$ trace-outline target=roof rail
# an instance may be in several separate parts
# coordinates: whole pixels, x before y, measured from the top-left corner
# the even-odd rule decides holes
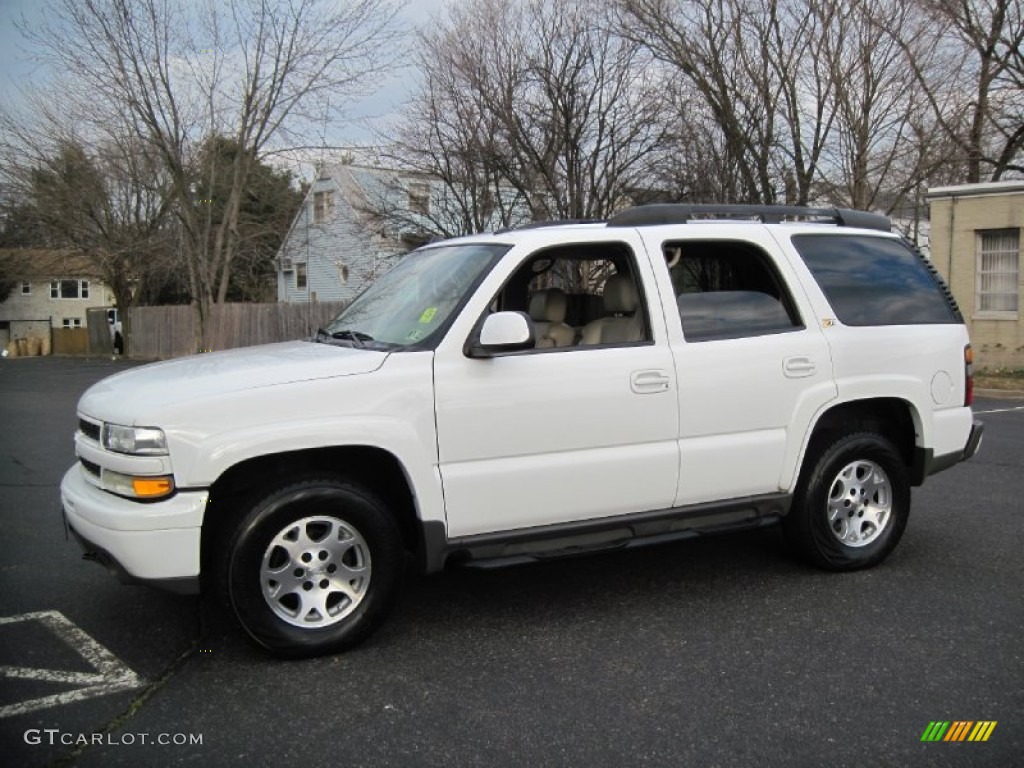
[[[751,205],[728,205],[652,204],[631,208],[613,216],[607,222],[608,227],[630,227],[685,223],[696,218],[740,218],[757,219],[764,223],[776,223],[789,219],[826,221],[841,226],[875,229],[887,232],[892,231],[889,217],[868,212],[836,208],[813,208],[802,206]]]
[[[543,228],[557,226],[577,224],[600,224],[605,222],[603,220],[595,219],[563,219],[561,220],[546,220],[530,222],[512,227],[507,227],[493,231],[495,235],[515,231]]]

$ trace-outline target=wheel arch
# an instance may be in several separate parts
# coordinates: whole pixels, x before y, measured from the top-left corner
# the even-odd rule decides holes
[[[919,478],[916,468],[920,461],[923,426],[921,416],[914,404],[902,398],[887,397],[855,400],[834,404],[821,412],[815,420],[805,440],[796,471],[791,479],[790,488],[794,487],[800,476],[806,468],[807,458],[814,456],[844,434],[856,432],[873,432],[881,435],[891,442],[906,464],[914,485],[920,485],[923,478]]]
[[[257,493],[301,475],[330,474],[351,479],[375,493],[394,514],[406,549],[422,560],[423,530],[412,482],[402,462],[391,452],[379,447],[364,445],[350,445],[303,449],[252,457],[236,463],[224,471],[211,486],[201,533],[201,573],[209,572],[206,566],[226,531],[240,520],[245,510],[240,502]]]

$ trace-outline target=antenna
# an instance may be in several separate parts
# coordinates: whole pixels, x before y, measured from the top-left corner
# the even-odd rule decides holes
[[[326,153],[326,135],[330,109],[329,103],[331,98],[328,93],[324,107],[322,125],[320,136],[321,140],[320,153],[318,164],[321,168],[324,166]]]

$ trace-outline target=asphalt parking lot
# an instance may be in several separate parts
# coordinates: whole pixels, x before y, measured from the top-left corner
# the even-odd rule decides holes
[[[273,661],[202,612],[199,600],[119,584],[63,537],[57,487],[72,458],[76,399],[89,384],[128,365],[122,362],[41,358],[0,361],[0,756],[4,765],[195,765],[484,766],[711,766],[1019,765],[1024,746],[1024,399],[978,400],[987,431],[980,456],[935,477],[914,493],[914,510],[903,541],[886,563],[871,571],[842,575],[821,573],[792,561],[772,528],[614,554],[489,571],[455,570],[427,578],[409,577],[403,599],[389,623],[365,645],[344,655],[302,662]],[[921,742],[931,721],[984,721],[997,722],[986,743]]]

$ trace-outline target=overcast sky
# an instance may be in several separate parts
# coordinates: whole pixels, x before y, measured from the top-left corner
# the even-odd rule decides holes
[[[29,0],[0,0],[0,96],[6,100],[14,89],[14,84],[19,80],[32,75],[33,65],[29,62],[19,33],[14,27],[14,20],[23,13],[29,21],[38,20],[42,12],[40,3]]]
[[[37,23],[43,16],[47,3],[41,0],[0,0],[0,99],[6,104],[18,102],[18,86],[43,74],[32,60],[19,31],[13,25],[23,15],[29,24]],[[353,105],[351,123],[328,130],[328,143],[347,144],[364,144],[370,142],[372,135],[367,124],[375,120],[386,119],[405,99],[415,84],[416,72],[406,69],[384,81],[377,93]],[[439,15],[449,0],[409,0],[401,18],[411,27],[420,25]],[[315,136],[310,140],[319,143],[320,137]]]

